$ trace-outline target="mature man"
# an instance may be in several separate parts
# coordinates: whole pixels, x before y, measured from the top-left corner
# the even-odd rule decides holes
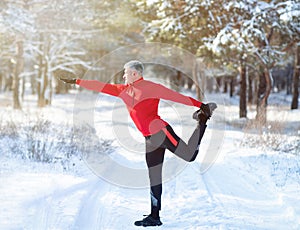
[[[134,222],[138,226],[158,226],[162,225],[159,213],[161,209],[162,181],[162,168],[166,148],[179,157],[186,161],[191,162],[196,159],[198,152],[200,143],[205,131],[207,120],[211,117],[213,110],[217,108],[216,103],[211,103],[205,104],[199,101],[169,89],[162,85],[143,79],[144,66],[140,61],[132,60],[124,65],[124,76],[125,84],[110,84],[94,80],[70,79],[61,78],[61,80],[67,83],[76,84],[87,89],[107,94],[121,98],[127,107],[129,113],[138,130],[142,133],[145,138],[146,150],[146,161],[148,168],[150,183],[151,211],[150,215],[139,221]],[[176,135],[171,126],[158,115],[158,106],[161,99],[168,100],[179,103],[200,108],[193,114],[193,118],[197,121],[197,125],[187,144]]]

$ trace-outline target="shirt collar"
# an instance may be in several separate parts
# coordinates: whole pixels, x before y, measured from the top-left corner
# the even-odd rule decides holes
[[[127,85],[133,85],[138,82],[144,80],[144,78],[142,77],[138,79],[137,80],[130,84]]]

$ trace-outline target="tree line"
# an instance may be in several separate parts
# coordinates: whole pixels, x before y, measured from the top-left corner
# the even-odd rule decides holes
[[[37,104],[41,107],[50,104],[53,93],[60,93],[68,90],[56,79],[62,75],[69,77],[82,77],[87,70],[92,68],[93,63],[106,54],[122,46],[151,41],[171,44],[189,51],[204,62],[213,77],[239,83],[240,109],[240,117],[247,117],[247,102],[255,93],[257,106],[257,119],[266,121],[266,110],[269,96],[273,88],[273,74],[279,69],[291,65],[292,70],[291,91],[293,98],[290,109],[298,109],[299,85],[300,2],[293,0],[268,0],[264,1],[252,0],[216,0],[212,1],[204,0],[129,0],[121,1],[117,0],[107,1],[85,0],[55,0],[51,1],[41,0],[3,0],[0,4],[0,90],[12,90],[14,109],[22,109],[22,99],[26,94],[26,85],[30,84],[31,94],[37,95]],[[198,73],[192,73],[197,83]]]

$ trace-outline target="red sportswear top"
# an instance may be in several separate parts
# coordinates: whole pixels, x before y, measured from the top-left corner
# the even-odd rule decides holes
[[[122,99],[126,105],[132,119],[138,129],[144,136],[148,136],[156,133],[163,129],[168,123],[161,119],[158,113],[158,106],[160,99],[168,100],[191,106],[200,107],[202,103],[190,97],[183,95],[165,87],[163,85],[148,81],[141,78],[131,84],[110,84],[101,82],[94,80],[87,80],[77,79],[76,84],[87,89],[108,94],[114,96],[118,97]]]

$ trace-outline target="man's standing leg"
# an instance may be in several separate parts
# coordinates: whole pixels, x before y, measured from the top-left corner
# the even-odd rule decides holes
[[[162,184],[162,169],[164,157],[165,149],[163,148],[158,148],[155,150],[146,152],[146,161],[148,169],[149,177],[150,181],[151,209],[151,216],[154,218],[158,219],[159,217],[159,212],[161,208],[161,204]]]
[[[164,158],[165,148],[158,147],[154,147],[150,139],[146,139],[146,161],[148,169],[149,176],[150,182],[150,186],[151,208],[151,213],[147,217],[140,221],[136,221],[134,225],[141,226],[158,226],[162,225],[160,219],[159,212],[161,208],[162,183],[162,169]]]

